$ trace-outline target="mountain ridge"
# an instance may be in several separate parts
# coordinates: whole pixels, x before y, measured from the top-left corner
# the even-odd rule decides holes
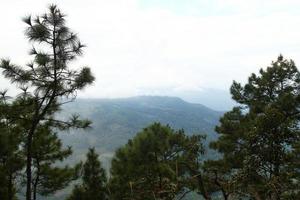
[[[187,134],[206,134],[209,142],[217,137],[214,131],[214,127],[218,124],[219,118],[223,113],[218,111],[215,111],[201,104],[189,103],[177,97],[159,96],[138,96],[136,97],[113,99],[78,99],[74,102],[63,106],[63,111],[61,115],[69,116],[73,113],[77,113],[83,118],[89,119],[93,122],[91,130],[72,130],[70,134],[61,133],[60,135],[63,140],[64,144],[73,146],[75,153],[79,149],[83,150],[93,146],[101,152],[106,153],[111,153],[124,144],[143,128],[154,122],[160,122],[163,124],[168,124],[175,129],[184,129]]]
[[[93,122],[91,130],[71,130],[68,132],[60,132],[58,136],[62,139],[64,146],[72,146],[73,151],[73,155],[63,163],[72,165],[86,159],[86,154],[89,147],[95,147],[96,151],[100,154],[100,158],[105,169],[109,170],[110,166],[110,162],[115,150],[125,144],[144,128],[154,122],[159,122],[163,124],[168,124],[174,129],[184,129],[188,135],[195,134],[206,134],[207,138],[205,142],[206,146],[211,141],[217,138],[214,128],[218,123],[220,117],[223,113],[209,108],[201,104],[187,102],[178,97],[160,96],[135,96],[137,97],[106,99],[88,99],[80,98],[73,102],[64,105],[62,111],[58,117],[67,117],[74,113],[78,114],[83,118],[88,118]],[[70,187],[58,192],[51,200],[64,199],[71,191]],[[209,152],[204,156],[216,157],[215,152]]]
[[[136,102],[145,101],[147,102],[151,100],[153,101],[154,99],[157,103],[158,100],[169,100],[169,102],[175,102],[184,104],[188,104],[201,107],[207,109],[220,113],[224,113],[224,111],[216,110],[212,108],[201,103],[191,102],[187,101],[182,98],[174,96],[170,96],[152,95],[141,95],[137,96],[128,97],[114,98],[77,98],[76,101],[79,102],[102,102],[124,102],[129,101]]]

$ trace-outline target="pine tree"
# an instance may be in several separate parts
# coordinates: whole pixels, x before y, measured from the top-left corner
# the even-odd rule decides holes
[[[83,165],[82,174],[82,184],[80,185],[76,185],[72,193],[68,199],[71,200],[103,200],[107,199],[107,189],[106,187],[107,179],[105,170],[102,168],[101,163],[99,160],[99,155],[96,153],[94,148],[90,148],[88,153],[87,154],[87,159]]]
[[[234,108],[232,111],[225,113],[223,117],[221,117],[220,122],[220,126],[216,127],[216,132],[220,134],[220,136],[217,142],[212,142],[210,145],[211,148],[218,150],[222,154],[223,158],[218,160],[208,160],[203,163],[202,170],[204,171],[205,177],[204,177],[207,190],[211,193],[217,192],[221,192],[224,200],[230,199],[235,196],[243,198],[249,196],[244,194],[244,186],[239,184],[240,182],[236,180],[238,170],[242,168],[243,164],[243,158],[247,156],[247,152],[243,150],[240,146],[245,133],[244,132],[250,125],[246,125],[246,120],[241,112],[240,108]]]
[[[22,139],[22,135],[20,133],[22,130],[20,126],[16,123],[14,119],[15,111],[15,105],[10,101],[8,96],[6,96],[6,91],[1,92],[0,101],[0,199],[7,200],[12,200],[15,198],[16,190],[17,190],[16,183],[17,178],[24,165],[23,154],[20,147]]]
[[[201,143],[202,136],[186,136],[182,130],[175,131],[168,126],[164,126],[158,123],[154,123],[139,133],[123,147],[117,151],[112,161],[111,172],[111,178],[109,184],[111,194],[110,199],[125,199],[146,200],[159,199],[170,200],[176,197],[183,197],[191,187],[191,183],[190,168],[193,168],[195,164],[203,153],[203,147]]]
[[[57,134],[52,131],[48,125],[43,125],[38,128],[36,134],[34,135],[32,147],[33,151],[33,168],[34,166],[32,186],[33,190],[33,200],[37,199],[38,192],[40,195],[47,196],[52,194],[58,190],[65,188],[72,181],[76,178],[77,166],[72,168],[67,165],[63,167],[58,167],[57,164],[58,161],[63,161],[72,154],[71,147],[63,148],[61,140],[57,136]]]
[[[83,89],[94,81],[94,77],[92,76],[89,67],[84,67],[79,70],[73,70],[69,68],[69,63],[82,54],[82,48],[84,47],[78,39],[76,34],[72,33],[65,24],[65,15],[54,5],[50,5],[48,13],[38,16],[33,19],[31,16],[23,18],[28,27],[25,33],[29,41],[33,43],[33,47],[30,53],[34,58],[32,62],[23,67],[13,65],[8,59],[3,59],[0,64],[0,67],[3,71],[4,76],[9,79],[14,83],[23,88],[23,95],[26,96],[26,103],[22,105],[24,110],[29,109],[32,113],[24,115],[22,119],[26,128],[25,130],[26,140],[26,200],[31,200],[32,198],[32,149],[33,138],[37,131],[39,125],[49,122],[54,126],[63,129],[74,128],[84,128],[89,126],[90,122],[85,120],[79,120],[78,116],[74,116],[68,121],[62,121],[55,119],[54,114],[58,112],[62,104],[72,101],[76,98],[77,91]],[[36,47],[40,44],[40,49]]]
[[[243,86],[235,81],[231,88],[231,93],[234,100],[241,105],[226,113],[220,121],[222,123],[215,129],[220,135],[218,141],[212,143],[212,147],[223,154],[221,161],[225,163],[228,168],[227,175],[235,184],[236,194],[243,193],[255,199],[291,199],[291,196],[299,195],[299,176],[299,165],[296,164],[299,157],[299,146],[300,136],[299,127],[300,113],[299,109],[300,105],[300,73],[292,60],[287,60],[280,56],[270,67],[260,70],[259,75],[253,74],[249,77],[248,83]]]

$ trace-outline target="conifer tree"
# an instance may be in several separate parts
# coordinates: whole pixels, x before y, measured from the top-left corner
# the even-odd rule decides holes
[[[249,77],[248,83],[243,86],[240,83],[234,82],[231,88],[231,93],[234,100],[241,105],[224,115],[220,120],[221,124],[215,129],[220,135],[218,141],[212,143],[211,146],[223,154],[222,162],[224,162],[229,169],[227,176],[231,178],[231,182],[235,183],[235,194],[243,194],[255,199],[277,200],[282,199],[291,199],[295,196],[299,195],[299,162],[299,148],[300,134],[299,130],[300,110],[300,74],[294,62],[283,58],[283,56],[279,56],[277,60],[269,67],[260,70],[259,75],[253,74]]]
[[[23,88],[23,95],[27,97],[26,104],[23,104],[23,109],[30,109],[31,113],[24,115],[22,119],[25,123],[25,130],[26,140],[25,144],[26,152],[26,200],[32,200],[32,164],[33,150],[32,148],[33,138],[36,133],[39,126],[47,122],[51,122],[51,125],[61,129],[76,128],[84,128],[89,126],[90,122],[86,120],[80,121],[78,116],[74,116],[68,121],[62,121],[55,119],[54,114],[59,111],[61,105],[75,99],[78,90],[81,90],[94,81],[94,77],[91,74],[89,67],[84,67],[79,70],[70,69],[69,64],[82,54],[82,48],[84,47],[77,37],[66,25],[65,16],[55,5],[50,5],[49,12],[34,18],[30,16],[23,19],[27,26],[25,34],[33,46],[30,53],[34,58],[32,62],[23,67],[12,64],[8,59],[1,59],[0,67],[3,71],[4,76],[9,79],[14,83]]]
[[[33,200],[37,200],[37,193],[44,196],[48,196],[59,190],[65,188],[72,181],[76,178],[77,166],[72,168],[67,165],[63,167],[59,167],[56,165],[58,161],[63,161],[72,154],[71,147],[63,148],[61,140],[57,136],[57,134],[52,131],[48,125],[43,125],[38,128],[36,134],[34,135],[32,148],[33,150],[33,168],[34,166],[32,186],[33,190]]]
[[[0,93],[0,102],[0,199],[7,200],[11,200],[15,199],[16,189],[17,191],[16,181],[20,172],[24,165],[24,159],[23,154],[20,147],[22,139],[22,135],[19,133],[23,130],[18,125],[14,119],[14,115],[16,114],[15,105],[10,101],[8,96],[6,96],[6,91]]]
[[[111,192],[110,199],[123,199],[146,200],[159,199],[170,200],[178,197],[179,199],[185,195],[192,188],[191,184],[190,167],[193,167],[203,153],[203,147],[201,143],[202,136],[186,136],[182,130],[175,131],[168,126],[164,126],[158,123],[154,123],[139,133],[123,147],[117,151],[112,161],[111,172],[111,178],[109,184],[109,188]]]
[[[82,170],[82,184],[80,185],[76,185],[72,193],[68,199],[69,200],[103,200],[107,199],[107,191],[108,193],[106,186],[107,182],[107,178],[105,170],[102,168],[101,163],[99,160],[99,155],[96,153],[94,148],[90,148],[88,153],[87,154],[87,159],[83,165]]]

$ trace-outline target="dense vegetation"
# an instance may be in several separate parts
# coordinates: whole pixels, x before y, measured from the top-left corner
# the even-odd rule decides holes
[[[68,196],[68,200],[77,200],[83,199],[87,200],[102,199],[107,199],[107,189],[106,187],[107,179],[105,170],[103,169],[99,160],[98,159],[98,154],[96,153],[94,148],[90,148],[88,153],[87,154],[87,159],[83,165],[82,166],[81,179],[82,177],[82,184],[80,185],[75,185],[75,186],[69,198]]]
[[[73,153],[71,147],[65,147],[56,132],[78,128],[82,129],[89,128],[91,123],[89,120],[80,120],[78,115],[72,115],[68,121],[63,117],[57,118],[63,104],[75,100],[77,91],[83,89],[95,80],[88,67],[77,70],[69,69],[69,63],[82,53],[83,46],[77,37],[65,24],[65,17],[56,6],[50,6],[49,12],[35,18],[27,17],[23,20],[28,26],[25,33],[34,46],[30,53],[34,58],[32,62],[24,67],[14,65],[8,60],[1,60],[0,67],[3,71],[3,75],[17,85],[21,90],[20,94],[11,98],[7,96],[7,91],[1,92],[0,101],[0,200],[13,200],[25,193],[26,200],[36,200],[40,196],[49,196],[69,186],[74,187],[66,199],[73,200],[102,200],[109,199],[116,200],[123,199],[140,200],[157,199],[164,200],[187,199],[188,195],[192,194],[207,200],[219,198],[224,199],[248,199],[263,200],[300,199],[300,134],[299,130],[300,110],[300,73],[292,60],[284,59],[281,55],[269,67],[260,70],[259,74],[252,74],[245,85],[235,82],[231,86],[231,96],[239,105],[223,115],[215,130],[219,136],[209,146],[205,144],[206,136],[186,134],[183,129],[175,129],[157,122],[145,127],[124,145],[117,149],[112,159],[109,175],[104,168],[94,147],[89,149],[85,161],[71,166],[61,163]],[[218,152],[218,156],[208,157],[209,148]],[[194,122],[196,114],[191,111],[190,121]],[[181,104],[183,110],[188,108],[185,104]],[[138,118],[130,120],[134,123]]]
[[[51,129],[57,129],[64,130],[72,128],[87,128],[91,123],[86,120],[79,120],[78,116],[74,115],[68,121],[62,121],[55,118],[55,113],[60,110],[61,105],[71,101],[76,98],[77,91],[83,89],[94,81],[89,68],[84,67],[79,70],[73,70],[69,68],[69,63],[82,53],[83,46],[80,42],[76,34],[72,33],[65,24],[65,17],[55,5],[49,6],[49,12],[43,15],[35,17],[34,20],[31,16],[23,18],[27,26],[25,34],[33,46],[29,54],[34,57],[32,62],[23,67],[12,64],[10,60],[2,59],[0,65],[3,71],[4,76],[17,85],[23,91],[9,102],[4,91],[1,100],[1,107],[5,111],[1,113],[1,125],[8,127],[6,131],[20,135],[20,143],[6,150],[7,156],[14,156],[8,150],[12,149],[16,151],[22,151],[18,154],[24,154],[24,158],[25,162],[20,162],[25,165],[26,173],[26,200],[35,199],[38,191],[42,194],[49,194],[60,188],[55,184],[62,183],[58,178],[67,178],[61,173],[68,173],[69,168],[59,169],[55,167],[51,169],[50,165],[57,160],[61,160],[71,152],[62,150],[60,145]],[[42,148],[40,153],[34,148],[34,145],[39,146],[38,142],[42,143],[46,140],[50,143],[47,149]],[[14,195],[12,187],[9,183],[7,198],[12,199]],[[13,174],[7,174],[11,184],[15,178]],[[4,158],[3,162],[7,164],[11,158]],[[14,113],[7,113],[11,108]],[[40,185],[43,189],[37,189]],[[52,181],[48,178],[56,179]],[[46,184],[47,188],[43,188]]]
[[[185,194],[191,182],[190,167],[197,165],[204,150],[201,142],[202,136],[186,136],[183,130],[175,131],[168,126],[163,126],[158,123],[154,123],[136,135],[135,139],[127,141],[129,142],[117,151],[112,161],[111,172],[111,177],[109,185],[111,192],[112,190],[111,199],[125,199],[129,198],[136,199],[174,199],[176,196]]]
[[[300,74],[293,61],[284,59],[281,55],[270,67],[265,70],[261,69],[259,75],[253,74],[249,77],[248,83],[243,86],[241,84],[234,82],[231,88],[232,98],[240,104],[240,106],[225,114],[220,120],[221,124],[215,128],[220,135],[218,141],[211,143],[211,147],[222,153],[223,158],[217,161],[207,162],[208,169],[212,168],[217,169],[215,176],[216,180],[220,179],[220,185],[217,187],[222,190],[224,196],[249,196],[256,199],[299,199],[300,178],[299,175],[299,148],[300,136],[299,132],[300,102]]]

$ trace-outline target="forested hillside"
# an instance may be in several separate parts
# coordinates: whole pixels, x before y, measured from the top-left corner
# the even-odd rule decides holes
[[[178,129],[184,129],[189,134],[198,134],[207,135],[207,142],[216,139],[217,135],[214,131],[214,127],[218,124],[218,120],[222,113],[213,110],[200,104],[194,104],[186,102],[178,98],[173,97],[151,96],[136,97],[120,99],[78,99],[74,102],[64,106],[61,115],[67,115],[71,113],[76,113],[84,118],[88,118],[93,122],[90,129],[86,131],[75,130],[61,133],[60,136],[66,145],[72,145],[75,152],[72,159],[78,160],[84,158],[87,148],[94,147],[105,157],[110,157],[115,150],[126,143],[128,139],[132,139],[139,130],[154,122],[160,122],[164,124],[168,124],[172,127]]]

